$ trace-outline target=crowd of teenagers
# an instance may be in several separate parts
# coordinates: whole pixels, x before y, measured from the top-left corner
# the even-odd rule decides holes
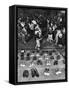
[[[65,21],[65,12],[59,12],[55,15],[54,16],[52,11],[52,15],[47,16],[46,14],[46,16],[42,14],[38,14],[36,18],[36,15],[31,16],[29,15],[20,17],[19,16],[17,21],[18,33],[18,40],[22,40],[20,41],[24,44],[27,44],[30,40],[34,38],[36,43],[35,48],[36,49],[38,49],[39,50],[41,46],[41,40],[42,42],[44,38],[46,41],[46,42],[53,43],[53,44],[58,46],[60,47],[64,47],[65,45],[65,34],[66,30]]]

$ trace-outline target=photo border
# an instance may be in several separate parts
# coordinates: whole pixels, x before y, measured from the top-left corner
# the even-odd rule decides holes
[[[16,73],[15,71],[15,77],[16,81],[14,82],[18,85],[23,84],[35,84],[46,83],[50,83],[63,82],[67,82],[68,81],[67,76],[67,72],[68,74],[67,70],[67,66],[68,68],[67,63],[68,65],[67,60],[67,35],[68,37],[67,32],[67,25],[68,27],[67,22],[67,12],[68,8],[54,7],[47,7],[43,6],[45,7],[41,6],[36,6],[22,5],[15,5],[15,50],[16,48],[15,53],[16,57],[14,58],[16,58],[15,63],[15,69]],[[36,81],[32,81],[22,82],[18,82],[18,70],[17,72],[18,65],[17,67],[18,63],[18,55],[17,57],[18,53],[18,38],[17,25],[18,9],[19,8],[26,8],[30,9],[28,8],[33,9],[39,9],[52,10],[65,10],[66,14],[65,12],[66,16],[65,14],[65,21],[66,25],[65,23],[66,31],[65,35],[66,33],[65,38],[65,42],[66,40],[65,45],[66,45],[65,52],[66,56],[65,54],[65,79],[53,80],[48,80]]]

